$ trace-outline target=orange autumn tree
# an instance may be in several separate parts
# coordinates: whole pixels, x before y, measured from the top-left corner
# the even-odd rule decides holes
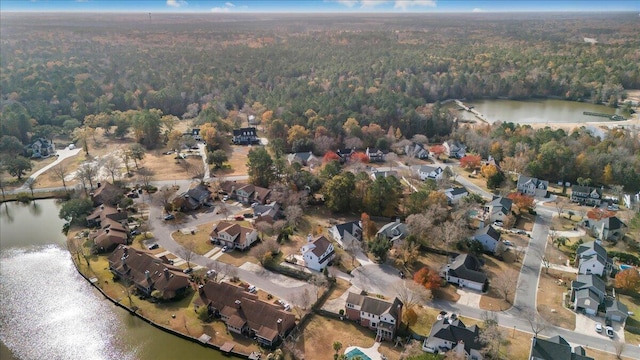
[[[429,148],[429,151],[435,155],[437,157],[443,154],[446,150],[444,146],[442,145],[434,145]]]
[[[611,211],[601,208],[596,208],[588,211],[586,215],[590,219],[598,221],[599,220],[611,217],[615,215],[615,212]]]
[[[621,271],[615,275],[615,286],[616,288],[632,292],[636,292],[640,291],[640,275],[635,268],[632,268]]]
[[[424,286],[425,288],[430,290],[439,288],[441,285],[441,279],[438,273],[429,267],[425,266],[415,273],[413,278],[415,282]]]
[[[508,193],[507,198],[512,200],[514,205],[521,211],[528,211],[534,207],[534,199],[533,197],[516,192],[513,192],[509,194]]]
[[[481,157],[478,155],[466,155],[460,159],[460,165],[464,168],[469,170],[473,170],[481,166]]]
[[[324,164],[325,163],[328,163],[335,160],[339,162],[340,158],[334,151],[327,151],[324,155],[322,160]]]
[[[362,213],[361,216],[361,224],[363,231],[363,239],[368,240],[369,240],[376,236],[378,230],[376,225],[372,220],[371,222],[370,216],[366,213]]]
[[[369,158],[365,153],[361,152],[357,152],[353,154],[352,154],[350,158],[353,161],[357,161],[363,163],[367,163],[369,162]]]

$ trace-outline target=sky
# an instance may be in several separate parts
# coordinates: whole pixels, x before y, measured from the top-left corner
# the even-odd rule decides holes
[[[306,13],[334,12],[351,13],[365,12],[390,13],[470,12],[526,12],[563,11],[567,12],[588,11],[596,12],[617,11],[640,11],[640,0],[536,0],[495,0],[489,1],[475,0],[276,0],[133,0],[0,0],[0,11],[45,12],[150,12],[181,13],[276,13],[283,12]]]

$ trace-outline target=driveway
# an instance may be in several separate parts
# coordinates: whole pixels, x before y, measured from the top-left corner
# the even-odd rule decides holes
[[[591,336],[601,336],[606,339],[607,337],[604,331],[605,323],[605,319],[600,316],[584,315],[586,314],[576,313],[576,325],[574,331],[577,333],[583,334]],[[618,340],[625,343],[624,329],[621,323],[616,322],[612,322],[612,327],[615,333],[614,340]],[[600,323],[603,328],[603,333],[597,333],[595,330],[595,323]]]
[[[32,174],[29,178],[36,179],[40,175],[57,165],[67,158],[72,157],[78,154],[82,149],[79,148],[71,149],[68,148],[57,150],[57,159],[53,162]],[[28,188],[27,182],[18,188],[23,190]]]
[[[481,294],[470,289],[462,289],[458,288],[456,291],[460,296],[460,297],[457,303],[466,306],[480,308]]]

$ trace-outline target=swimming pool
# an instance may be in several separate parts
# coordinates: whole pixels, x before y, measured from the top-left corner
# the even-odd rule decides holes
[[[362,360],[371,360],[367,355],[363,353],[360,349],[356,348],[352,350],[345,354],[348,360],[349,359],[350,360],[355,358],[358,357]]]
[[[620,264],[619,266],[620,270],[624,270],[634,268],[633,266],[628,265],[624,264]]]

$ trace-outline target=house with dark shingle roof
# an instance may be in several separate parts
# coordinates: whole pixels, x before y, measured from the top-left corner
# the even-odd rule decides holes
[[[593,241],[584,243],[579,246],[576,251],[575,265],[578,269],[578,274],[595,274],[601,276],[608,274],[610,274],[613,266],[613,260],[608,257],[606,249],[597,241]]]
[[[410,157],[414,157],[420,159],[427,159],[429,156],[429,152],[422,144],[416,143],[414,141],[414,143],[406,145],[404,149],[405,154]]]
[[[469,195],[469,193],[466,188],[462,187],[453,187],[455,188],[450,188],[444,191],[444,193],[447,197],[449,203],[452,204],[456,204],[465,197]]]
[[[381,299],[360,294],[349,292],[345,304],[346,310],[345,314],[348,319],[357,322],[361,325],[370,329],[376,331],[376,341],[393,340],[397,331],[400,327],[402,316],[402,310],[403,304],[397,297],[391,302],[386,301]]]
[[[250,248],[252,244],[258,240],[258,236],[257,232],[254,228],[241,225],[236,222],[222,221],[213,225],[213,228],[210,234],[210,241],[214,242],[232,249],[246,250]]]
[[[302,166],[319,165],[321,162],[321,160],[314,156],[312,152],[300,152],[296,153],[292,153],[287,155],[287,159],[289,164],[291,165],[296,162],[301,164]]]
[[[600,204],[602,200],[602,190],[598,188],[594,187],[585,186],[577,185],[573,185],[570,200],[583,205],[587,205],[591,206]]]
[[[386,224],[381,227],[376,234],[377,237],[383,237],[391,242],[395,242],[401,240],[405,238],[409,235],[409,230],[406,224],[400,221],[399,218],[394,221]]]
[[[625,322],[629,314],[628,311],[628,307],[624,304],[616,299],[612,297],[607,297],[605,300],[605,308],[606,313],[605,318],[613,321],[617,321],[623,323]]]
[[[455,257],[455,259],[449,264],[445,265],[441,271],[441,277],[445,278],[447,282],[459,285],[461,287],[466,287],[481,291],[485,291],[488,286],[488,279],[485,273],[481,271],[482,264],[478,258],[470,254],[462,254]]]
[[[580,346],[577,346],[572,349],[569,343],[565,339],[560,336],[555,336],[548,339],[542,339],[534,336],[532,339],[532,343],[529,357],[528,360],[594,360],[593,358],[586,356],[585,349]]]
[[[198,185],[190,189],[185,193],[181,196],[185,201],[181,202],[184,208],[183,211],[190,211],[198,209],[206,203],[211,199],[211,192],[208,187],[202,184],[198,184]]]
[[[143,250],[137,250],[125,245],[119,245],[108,258],[110,271],[117,277],[125,279],[134,284],[137,290],[147,296],[159,296],[163,299],[168,300],[179,297],[186,293],[190,287],[189,276],[183,273],[181,269],[163,261],[163,260]],[[157,291],[157,295],[153,293]]]
[[[370,162],[383,162],[385,159],[385,154],[382,150],[374,148],[371,148],[367,147],[365,153],[368,157]]]
[[[548,189],[549,183],[548,181],[540,180],[536,178],[532,177],[528,177],[523,175],[519,175],[517,183],[517,190],[522,194],[534,197],[546,197]]]
[[[362,231],[361,222],[358,220],[353,221],[335,225],[330,228],[329,232],[335,241],[339,243],[343,247],[347,246],[353,242],[351,241],[358,241],[358,242],[362,240]]]
[[[232,140],[233,144],[240,145],[244,145],[259,144],[260,141],[257,135],[256,128],[254,127],[249,127],[245,128],[233,129],[233,136]]]
[[[259,204],[253,207],[254,219],[254,223],[265,222],[272,224],[283,216],[279,203],[274,201],[266,205]]]
[[[273,304],[258,299],[258,295],[249,293],[242,287],[229,283],[208,281],[199,288],[199,297],[194,303],[194,307],[206,306],[210,315],[218,317],[225,323],[229,331],[255,339],[260,343],[267,346],[277,345],[296,325],[294,315]]]
[[[449,140],[443,143],[443,145],[445,154],[449,157],[451,157],[459,159],[465,156],[466,154],[466,146],[463,144],[457,141],[451,140]]]
[[[100,205],[94,209],[93,213],[86,217],[88,226],[99,226],[98,230],[89,234],[89,237],[93,242],[92,250],[99,253],[112,251],[117,246],[121,244],[127,244],[129,236],[129,230],[127,226],[128,215],[126,211],[107,205]]]
[[[103,204],[110,205],[115,205],[119,202],[125,192],[119,187],[108,182],[104,183],[97,183],[98,187],[92,192],[90,194],[93,205],[96,206]]]
[[[574,308],[576,312],[581,310],[590,315],[594,315],[597,314],[598,308],[604,301],[606,294],[605,285],[604,281],[595,275],[590,275],[580,274],[571,284],[571,299],[574,303]]]
[[[448,318],[444,318],[435,322],[432,327],[429,336],[424,339],[422,347],[423,351],[431,353],[443,353],[451,351],[456,355],[456,358],[482,360],[483,357],[480,351],[482,347],[479,337],[479,329],[476,324],[467,328],[464,323],[458,319],[452,320]]]
[[[301,251],[306,267],[316,271],[321,271],[328,266],[329,262],[335,258],[335,250],[333,244],[325,237],[321,235],[314,239],[309,235],[307,244],[302,247]]]
[[[494,196],[492,201],[484,205],[485,213],[490,222],[500,221],[504,220],[504,217],[511,214],[511,210],[513,202],[512,200],[505,197],[498,197]]]
[[[473,234],[473,239],[479,241],[482,245],[484,250],[488,252],[494,253],[503,249],[505,245],[501,241],[501,235],[492,225],[488,225],[478,230]]]
[[[583,223],[584,227],[590,231],[591,235],[600,240],[617,241],[622,240],[628,230],[628,226],[615,216],[611,216],[600,220],[585,220]]]

